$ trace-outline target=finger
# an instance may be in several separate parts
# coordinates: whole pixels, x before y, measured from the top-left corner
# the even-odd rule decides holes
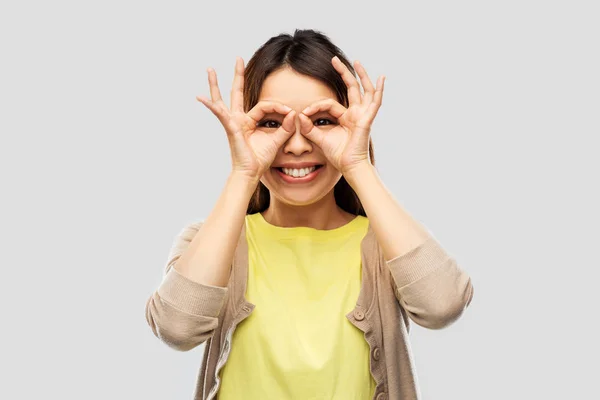
[[[209,67],[207,70],[208,74],[209,85],[212,102],[215,103],[222,100],[219,88],[217,79],[216,72],[215,70]]]
[[[248,116],[258,123],[266,114],[271,113],[278,113],[283,115],[287,115],[292,109],[284,104],[278,102],[266,101],[259,101],[247,114]]]
[[[205,106],[222,122],[224,121],[221,107],[218,106],[203,96],[196,96],[197,100],[199,101]]]
[[[311,119],[307,117],[304,113],[300,113],[299,116],[300,125],[301,133],[307,132],[311,131],[314,127],[314,124]]]
[[[236,57],[236,62],[234,72],[234,78],[232,86],[231,95],[231,110],[236,111],[243,112],[243,98],[244,76],[244,60],[240,57]]]
[[[381,105],[383,96],[384,86],[386,78],[385,75],[379,78],[377,84],[377,88],[374,95],[374,102],[379,103],[377,104]]]
[[[296,112],[293,110],[291,110],[284,119],[280,128],[274,133],[275,141],[280,148],[288,139],[292,136],[295,130],[295,121],[294,123]]]
[[[367,109],[366,113],[368,116],[368,120],[370,124],[374,119],[382,103],[383,92],[384,88],[385,76],[380,76],[377,82],[377,87],[375,91],[373,101],[369,105]]]
[[[370,104],[373,98],[375,89],[364,67],[360,62],[361,61],[355,60],[355,68],[360,78],[363,87],[365,91],[363,99],[363,104]]]
[[[300,115],[301,133],[303,135],[312,142],[316,144],[322,148],[322,144],[324,139],[324,132],[317,128],[313,125],[309,118],[301,113]]]
[[[210,100],[203,96],[196,96],[197,100],[201,102],[203,104],[210,110],[214,113],[219,111],[217,109],[217,108]]]
[[[326,111],[334,117],[339,118],[348,110],[342,105],[333,99],[324,99],[326,100],[321,100],[314,103],[305,108],[302,112],[303,115],[310,116],[321,111]]]
[[[340,74],[346,85],[348,89],[349,106],[361,103],[361,98],[360,87],[354,75],[350,71],[344,63],[336,56],[332,58],[332,63],[334,67]]]
[[[288,132],[293,133],[295,129],[295,120],[296,112],[295,110],[291,110],[286,116],[282,122],[281,127],[284,130]]]

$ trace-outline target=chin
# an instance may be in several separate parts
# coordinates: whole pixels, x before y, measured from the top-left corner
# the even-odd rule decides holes
[[[268,182],[268,185],[266,185],[270,192],[271,198],[275,197],[279,201],[286,204],[296,206],[306,206],[317,202],[327,195],[327,188],[320,185],[310,188],[291,188],[279,185],[273,185],[272,182]]]
[[[288,205],[293,206],[307,206],[316,203],[325,196],[295,196],[283,193],[276,193],[275,196],[281,202]]]

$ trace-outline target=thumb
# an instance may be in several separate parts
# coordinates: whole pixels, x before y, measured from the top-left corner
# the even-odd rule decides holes
[[[291,110],[286,116],[282,122],[281,127],[274,133],[276,145],[277,144],[279,148],[283,145],[294,132],[295,128],[295,122],[294,124],[295,114],[296,114],[295,110]]]
[[[324,138],[324,132],[317,128],[307,116],[301,113],[299,117],[300,121],[300,126],[302,135],[303,135],[311,141],[316,144],[320,146]]]

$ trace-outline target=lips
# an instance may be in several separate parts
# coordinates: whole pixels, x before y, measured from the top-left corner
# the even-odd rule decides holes
[[[310,182],[317,177],[319,173],[323,170],[324,166],[322,165],[317,165],[315,170],[302,177],[295,177],[288,175],[283,172],[283,167],[274,167],[281,179],[288,183],[297,184]]]
[[[278,167],[277,169],[290,176],[294,177],[299,178],[312,172],[318,168],[322,166],[320,165],[315,165],[317,166],[306,167],[297,169],[295,168]]]
[[[306,161],[307,162],[293,163],[283,163],[275,167],[276,168],[284,168],[295,169],[299,169],[316,166],[322,166],[323,164],[318,162],[314,162]]]

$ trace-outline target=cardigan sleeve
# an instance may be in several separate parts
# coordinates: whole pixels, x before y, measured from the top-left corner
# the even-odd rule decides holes
[[[431,329],[441,329],[450,325],[460,317],[472,301],[474,289],[470,276],[457,264],[456,260],[447,253],[434,237],[430,236],[425,242],[407,253],[385,262],[389,268],[394,281],[396,298],[412,320],[420,326]]]
[[[187,248],[202,224],[202,222],[196,222],[185,227],[176,237],[171,247],[165,269],[163,279],[157,290],[147,299],[145,310],[146,320],[154,335],[170,347],[180,351],[188,351],[203,343],[213,335],[219,323],[218,318],[225,301],[228,292],[227,288],[201,284],[191,280],[180,274],[173,266]]]

